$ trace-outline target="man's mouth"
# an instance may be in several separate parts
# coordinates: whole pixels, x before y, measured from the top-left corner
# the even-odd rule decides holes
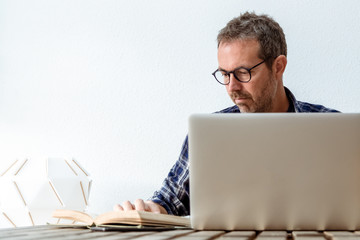
[[[238,97],[234,99],[235,103],[237,104],[241,104],[247,100],[249,99],[246,97]]]
[[[248,101],[252,99],[250,94],[248,94],[241,92],[232,92],[231,97],[236,105],[241,105]]]

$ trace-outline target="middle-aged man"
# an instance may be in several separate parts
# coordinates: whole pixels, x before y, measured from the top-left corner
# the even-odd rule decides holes
[[[218,44],[218,68],[213,74],[216,80],[226,88],[227,92],[235,105],[220,111],[217,113],[266,112],[338,112],[323,106],[297,101],[289,89],[283,87],[283,76],[287,63],[287,47],[284,33],[280,25],[267,15],[258,15],[246,12],[228,23],[219,33],[217,38]],[[166,177],[160,190],[155,192],[148,202],[138,199],[133,203],[127,201],[114,207],[115,210],[130,210],[135,209],[182,216],[190,214],[189,183],[188,139],[186,138],[179,158]]]

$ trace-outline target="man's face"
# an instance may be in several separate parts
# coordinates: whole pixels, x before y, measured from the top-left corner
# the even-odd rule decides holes
[[[241,112],[271,112],[273,108],[273,103],[276,96],[276,93],[278,82],[273,75],[271,70],[264,63],[251,70],[251,81],[247,83],[243,83],[236,80],[232,73],[230,76],[230,83],[226,87],[227,92],[233,101],[239,108]],[[250,68],[264,60],[259,58],[258,55],[260,46],[257,40],[236,40],[229,42],[221,42],[218,49],[218,57],[219,69],[222,69],[226,71],[231,71],[239,67]]]

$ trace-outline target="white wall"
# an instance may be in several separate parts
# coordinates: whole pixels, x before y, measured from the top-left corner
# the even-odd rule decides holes
[[[102,212],[112,209],[113,204],[129,199],[149,197],[161,184],[162,180],[178,157],[182,143],[187,131],[187,118],[191,113],[200,112],[207,113],[222,109],[232,104],[223,87],[216,83],[210,73],[217,68],[216,50],[216,34],[231,19],[246,10],[253,10],[257,13],[266,13],[274,17],[284,29],[288,43],[288,65],[284,79],[285,85],[291,89],[299,100],[318,103],[346,112],[360,112],[360,69],[359,64],[360,14],[360,2],[356,0],[338,1],[325,0],[311,1],[267,0],[187,1],[151,0],[135,0],[129,1],[49,0],[0,0],[0,172],[14,159],[24,157],[38,159],[42,156],[74,156],[90,172],[94,180],[90,201],[92,212]]]

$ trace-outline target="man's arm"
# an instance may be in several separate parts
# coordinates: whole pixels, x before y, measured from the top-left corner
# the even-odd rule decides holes
[[[190,215],[190,207],[189,184],[189,173],[188,150],[188,137],[186,137],[183,145],[181,153],[178,159],[163,182],[163,184],[160,190],[156,191],[153,196],[148,200],[150,200],[162,206],[167,210],[168,214],[180,216],[185,216]]]
[[[144,201],[140,199],[136,200],[134,204],[128,201],[125,201],[122,206],[118,205],[114,206],[114,210],[118,210],[123,211],[136,209],[137,210],[142,210],[154,212],[171,214],[172,215],[185,216],[190,214],[189,184],[189,175],[188,152],[188,137],[186,137],[182,149],[179,159],[177,161],[170,171],[168,175],[163,182],[163,184],[160,190],[155,192],[153,196],[147,201]]]

